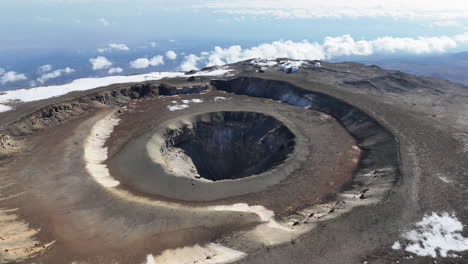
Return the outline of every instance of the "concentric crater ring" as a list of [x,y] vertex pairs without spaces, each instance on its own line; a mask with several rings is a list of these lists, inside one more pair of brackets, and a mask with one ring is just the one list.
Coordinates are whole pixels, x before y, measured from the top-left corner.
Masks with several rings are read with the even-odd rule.
[[[262,191],[286,178],[290,172],[300,167],[300,162],[310,154],[306,144],[309,140],[300,133],[297,126],[283,116],[276,113],[267,113],[236,111],[219,111],[215,112],[196,113],[171,119],[158,125],[152,130],[128,144],[111,161],[111,167],[118,171],[122,181],[130,185],[138,191],[152,195],[160,195],[172,199],[190,201],[208,201]],[[235,176],[229,179],[217,180],[207,179],[197,173],[198,169],[187,155],[179,148],[173,148],[173,144],[178,145],[183,144],[179,135],[173,135],[177,132],[185,131],[189,134],[193,132],[194,126],[202,126],[214,133],[236,133],[243,134],[243,138],[238,142],[237,150],[243,148],[263,148],[263,154],[255,157],[255,162],[241,160],[237,167],[246,166],[238,170],[237,175],[233,174],[226,176]],[[226,166],[224,170],[232,169],[237,164],[231,164],[246,153],[232,153],[228,150],[220,150],[223,146],[216,144],[215,148],[218,153],[206,153],[213,158],[220,153],[227,156],[227,160],[217,163],[212,160],[213,165]],[[222,177],[227,175],[208,174],[208,177]],[[262,141],[257,146],[253,146],[254,141]],[[200,136],[195,137],[191,136],[191,140],[198,140]],[[234,123],[242,127],[233,128]],[[204,135],[206,141],[211,135]],[[263,126],[264,132],[258,129]],[[258,134],[251,134],[255,130]],[[201,153],[192,153],[196,155]]]
[[[355,182],[367,182],[376,178],[368,178],[377,172],[391,175],[398,171],[395,140],[393,136],[366,114],[352,106],[329,96],[304,90],[286,83],[247,78],[223,82],[215,81],[211,84],[217,89],[232,93],[279,100],[283,103],[265,104],[265,99],[257,99],[257,103],[242,99],[242,104],[234,100],[220,104],[209,100],[200,95],[204,103],[191,106],[190,111],[182,112],[153,120],[142,113],[138,118],[139,122],[150,122],[148,131],[138,131],[139,135],[123,146],[107,162],[113,176],[126,186],[140,194],[153,195],[179,201],[202,202],[220,200],[230,198],[229,202],[258,202],[281,211],[297,207],[290,204],[309,204],[335,193],[352,180],[350,172],[354,171]],[[252,112],[273,117],[289,129],[294,136],[295,147],[286,161],[268,170],[261,170],[256,173],[246,173],[254,176],[226,180],[210,181],[198,174],[198,169],[192,159],[180,150],[168,156],[168,152],[175,150],[168,143],[178,137],[180,130],[202,121],[213,120],[217,112],[239,112],[240,108],[244,112]],[[266,198],[272,195],[288,196],[283,202]],[[122,122],[131,126],[131,119],[138,114],[133,114]],[[330,119],[336,124],[332,127],[323,126]],[[333,167],[344,168],[349,172],[339,172]],[[168,141],[168,133],[175,133],[177,135]],[[171,162],[178,162],[184,166],[171,166]],[[150,108],[141,112],[151,112]],[[180,161],[173,158],[179,155]],[[387,180],[394,181],[394,176]],[[392,183],[385,180],[385,185]],[[160,101],[153,104],[160,105]]]

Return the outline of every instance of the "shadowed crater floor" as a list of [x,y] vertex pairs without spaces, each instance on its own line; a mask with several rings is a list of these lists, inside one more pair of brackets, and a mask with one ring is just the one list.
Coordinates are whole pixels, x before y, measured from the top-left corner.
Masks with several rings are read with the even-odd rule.
[[197,170],[200,177],[214,181],[229,179],[238,179],[261,173],[283,162],[294,149],[294,134],[277,119],[260,113],[250,112],[216,112],[209,114],[208,121],[205,114],[203,119],[194,118],[194,123],[175,130],[169,130],[167,134],[166,146],[182,149],[186,155],[190,157]]

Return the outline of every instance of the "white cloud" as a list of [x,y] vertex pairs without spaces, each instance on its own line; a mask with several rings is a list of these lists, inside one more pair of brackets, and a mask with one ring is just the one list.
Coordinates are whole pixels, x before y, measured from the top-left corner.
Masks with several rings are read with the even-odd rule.
[[123,72],[123,69],[119,67],[117,67],[109,69],[108,73],[111,74],[115,74]]
[[148,58],[140,58],[130,62],[130,66],[131,68],[140,69],[149,67],[149,65],[150,63]]
[[448,0],[444,1],[430,0],[394,0],[390,1],[374,0],[331,0],[327,1],[313,0],[244,0],[214,1],[213,0],[203,4],[192,6],[195,8],[207,8],[212,9],[217,12],[235,15],[244,15],[265,16],[280,19],[327,18],[388,17],[398,19],[445,19],[468,18],[468,3],[464,0]]
[[48,72],[52,70],[53,69],[52,65],[48,64],[40,66],[39,66],[37,70],[37,73],[40,74]]
[[187,57],[182,64],[187,65],[186,70],[191,65],[197,65],[201,60],[205,61],[207,66],[216,65],[222,65],[228,63],[232,63],[253,58],[257,58],[272,59],[280,57],[284,57],[301,60],[313,60],[330,59],[338,56],[349,55],[369,55],[377,53],[388,53],[403,52],[417,54],[424,54],[436,52],[444,52],[452,48],[456,48],[459,44],[468,42],[468,33],[452,36],[405,38],[383,37],[372,40],[361,40],[357,41],[349,35],[345,35],[337,37],[326,37],[322,43],[305,41],[298,42],[288,41],[275,41],[271,43],[267,43],[246,49],[236,45],[227,48],[215,47],[210,53],[202,52],[200,57]]
[[177,57],[177,53],[175,53],[175,52],[171,50],[166,52],[166,57],[171,60],[175,60]]
[[69,74],[75,72],[75,70],[71,68],[67,67],[66,68],[60,69],[47,73],[44,74],[37,79],[38,82],[44,84],[47,80],[59,77],[63,74]]
[[129,49],[127,45],[123,44],[109,44],[109,47],[113,49],[122,50],[128,51]]
[[124,44],[108,44],[108,47],[106,48],[101,48],[97,49],[97,51],[102,53],[103,52],[108,52],[113,50],[128,51],[130,50],[128,46]]
[[5,73],[5,69],[1,68],[0,69],[0,76],[4,74]]
[[140,69],[146,68],[150,66],[156,66],[164,64],[164,59],[162,56],[158,55],[159,56],[154,56],[154,57],[150,59],[146,58],[140,58],[130,62],[130,66],[131,68]]
[[154,56],[150,61],[150,65],[153,66],[163,65],[164,63],[164,58],[162,56],[158,55],[159,56]]
[[452,20],[440,20],[436,21],[431,24],[432,26],[445,27],[454,27],[461,26],[461,25],[458,21]]
[[199,69],[197,65],[198,63],[202,58],[199,57],[193,54],[191,54],[189,55],[184,57],[184,59],[180,65],[180,70],[184,71],[197,70]]
[[153,47],[157,47],[158,43],[157,45],[157,42],[152,42],[150,43],[151,47],[155,48]]
[[324,59],[324,53],[322,48],[319,44],[306,41],[299,42],[287,41],[275,41],[275,42],[264,44],[248,49],[243,49],[241,46],[237,45],[224,49],[217,46],[208,56],[207,66],[216,65],[221,65],[227,63],[231,63],[252,58],[264,58],[271,59],[279,57],[285,57],[295,59]]
[[92,65],[92,69],[94,70],[98,70],[110,68],[112,66],[112,62],[110,62],[107,58],[102,56],[97,56],[99,57],[89,59],[89,60]]
[[440,36],[442,37],[429,37],[407,38],[382,37],[369,41],[355,41],[349,34],[344,36],[334,38],[330,37],[326,38],[323,45],[326,55],[330,57],[345,55],[370,55],[379,52],[408,52],[418,54],[437,52],[444,52],[449,49],[457,47],[457,42],[454,37]]
[[0,83],[5,84],[11,82],[15,82],[25,80],[28,78],[23,74],[21,73],[17,73],[13,71],[9,71],[9,72],[4,73],[4,75],[0,77]]
[[110,23],[107,19],[103,18],[100,18],[99,21],[103,26],[109,26],[110,24]]
[[452,37],[456,42],[461,44],[462,43],[468,43],[468,32],[467,32],[463,34],[459,34]]

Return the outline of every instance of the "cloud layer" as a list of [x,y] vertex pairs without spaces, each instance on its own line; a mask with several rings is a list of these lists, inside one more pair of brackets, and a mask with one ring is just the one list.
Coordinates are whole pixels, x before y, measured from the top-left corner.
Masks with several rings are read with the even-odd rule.
[[[199,69],[197,65],[200,60],[202,60],[202,58],[192,54],[189,55],[184,57],[184,59],[179,67],[182,71],[198,70]],[[220,60],[220,64],[216,64],[219,65],[224,64],[224,62]],[[221,49],[220,47],[219,49]]]
[[239,15],[243,15],[266,16],[281,19],[326,18],[387,17],[398,19],[435,19],[442,20],[464,18],[468,18],[468,3],[464,0],[448,0],[444,1],[428,0],[394,0],[390,1],[380,0],[330,0],[326,1],[312,0],[230,0],[214,1],[212,0],[203,4],[193,6],[196,8],[207,8],[212,9],[216,12]]
[[130,49],[127,45],[123,44],[108,44],[108,47],[106,48],[100,48],[96,50],[101,53],[103,52],[107,52],[115,50],[125,51],[129,51]]
[[66,68],[60,69],[41,75],[37,80],[40,83],[44,84],[47,80],[60,77],[63,74],[69,74],[75,72],[75,70],[71,68],[67,67]]
[[326,37],[322,43],[305,41],[298,42],[288,41],[276,41],[259,45],[246,49],[236,45],[227,48],[215,47],[212,51],[201,53],[198,56],[194,54],[185,57],[180,66],[180,70],[189,70],[198,68],[198,64],[204,62],[207,66],[227,64],[253,58],[260,58],[271,59],[281,57],[285,57],[293,59],[317,60],[330,59],[338,56],[351,55],[370,55],[378,53],[393,53],[397,52],[417,54],[424,54],[436,52],[444,52],[452,48],[456,48],[459,44],[468,43],[468,33],[458,35],[452,36],[405,38],[383,37],[372,40],[356,40],[349,35],[345,35],[337,37]]
[[37,73],[40,74],[48,72],[52,70],[53,69],[52,65],[48,64],[40,66],[39,66],[37,70]]
[[170,50],[166,52],[166,57],[170,60],[175,60],[177,57],[177,53],[173,52],[175,51]]
[[150,59],[146,58],[140,58],[130,62],[130,67],[136,69],[142,69],[147,68],[150,66],[154,66],[163,65],[164,63],[164,59],[162,56],[158,55],[159,56],[154,56],[154,57]]
[[12,71],[11,71],[4,73],[5,74],[0,77],[0,83],[3,84],[25,80],[27,80],[27,79],[26,75]]
[[109,69],[108,73],[111,74],[115,74],[123,72],[123,69],[119,67],[116,67]]
[[89,60],[92,65],[92,69],[96,71],[96,70],[100,70],[109,68],[112,66],[112,62],[110,62],[107,58],[102,56],[97,56],[99,57],[89,59]]

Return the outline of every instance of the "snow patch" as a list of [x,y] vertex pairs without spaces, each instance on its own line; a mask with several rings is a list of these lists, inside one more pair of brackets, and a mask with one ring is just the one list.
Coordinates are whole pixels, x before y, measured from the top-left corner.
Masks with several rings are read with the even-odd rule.
[[392,246],[392,249],[397,250],[403,249],[402,248],[400,242],[396,241]]
[[148,254],[146,258],[146,264],[156,264],[156,262],[153,255],[152,254]]
[[275,215],[273,211],[269,210],[264,207],[259,205],[251,206],[245,203],[237,203],[239,204],[227,205],[223,205],[215,206],[214,205],[213,210],[218,211],[224,211],[245,212],[254,213],[258,215],[262,222],[263,222],[267,223],[268,227],[273,228],[285,230],[291,230],[288,228],[283,226],[277,222],[274,218]]
[[186,100],[181,100],[182,104],[178,104],[178,101],[171,101],[172,104],[174,104],[174,105],[170,105],[166,107],[171,111],[175,111],[180,110],[187,108],[188,108],[190,103],[201,103],[204,101],[201,99],[194,98],[196,99]]
[[415,224],[415,228],[402,234],[402,244],[399,240],[395,242],[392,247],[394,249],[402,249],[420,256],[425,256],[436,257],[439,255],[442,257],[456,257],[457,255],[452,253],[468,250],[468,238],[462,236],[463,225],[453,213],[443,212],[439,214],[434,212],[430,215],[425,215],[421,221]]
[[214,97],[214,99],[215,103],[217,101],[223,101],[231,99],[230,98],[219,96],[218,96]]
[[201,103],[204,101],[201,99],[192,99],[191,102],[196,103]]
[[189,105],[187,104],[178,104],[174,105],[170,105],[166,107],[171,111],[176,111],[185,109],[189,107]]
[[4,112],[12,110],[13,108],[10,106],[0,104],[0,112]]
[[439,179],[444,182],[447,183],[451,183],[451,181],[445,176],[439,176]]
[[[37,87],[28,89],[22,89],[7,91],[0,93],[0,112],[4,112],[13,109],[3,104],[17,102],[28,102],[41,100],[59,96],[75,91],[89,90],[114,84],[140,82],[152,80],[159,80],[165,78],[172,78],[185,76],[184,72],[152,72],[152,73],[128,76],[111,76],[99,78],[87,78],[77,79],[68,84]],[[194,76],[217,76],[224,75],[232,71],[228,69],[218,69],[211,71],[202,71],[194,74]]]
[[193,246],[190,246],[173,249],[165,250],[161,254],[154,258],[152,255],[148,255],[146,264],[175,264],[188,263],[211,264],[218,264],[229,263],[240,260],[247,255],[243,252],[239,251],[214,243],[211,243],[201,246],[197,244]]
[[121,183],[115,180],[111,175],[107,167],[104,163],[107,159],[108,155],[108,149],[104,146],[107,139],[111,134],[114,128],[118,124],[120,120],[113,117],[113,113],[100,120],[93,126],[89,135],[85,142],[84,149],[84,158],[86,162],[86,169],[96,182],[107,188],[111,187],[115,187]]
[[267,66],[272,67],[277,65],[278,64],[276,60],[273,60],[263,59],[258,58],[253,60],[250,63],[257,66]]

